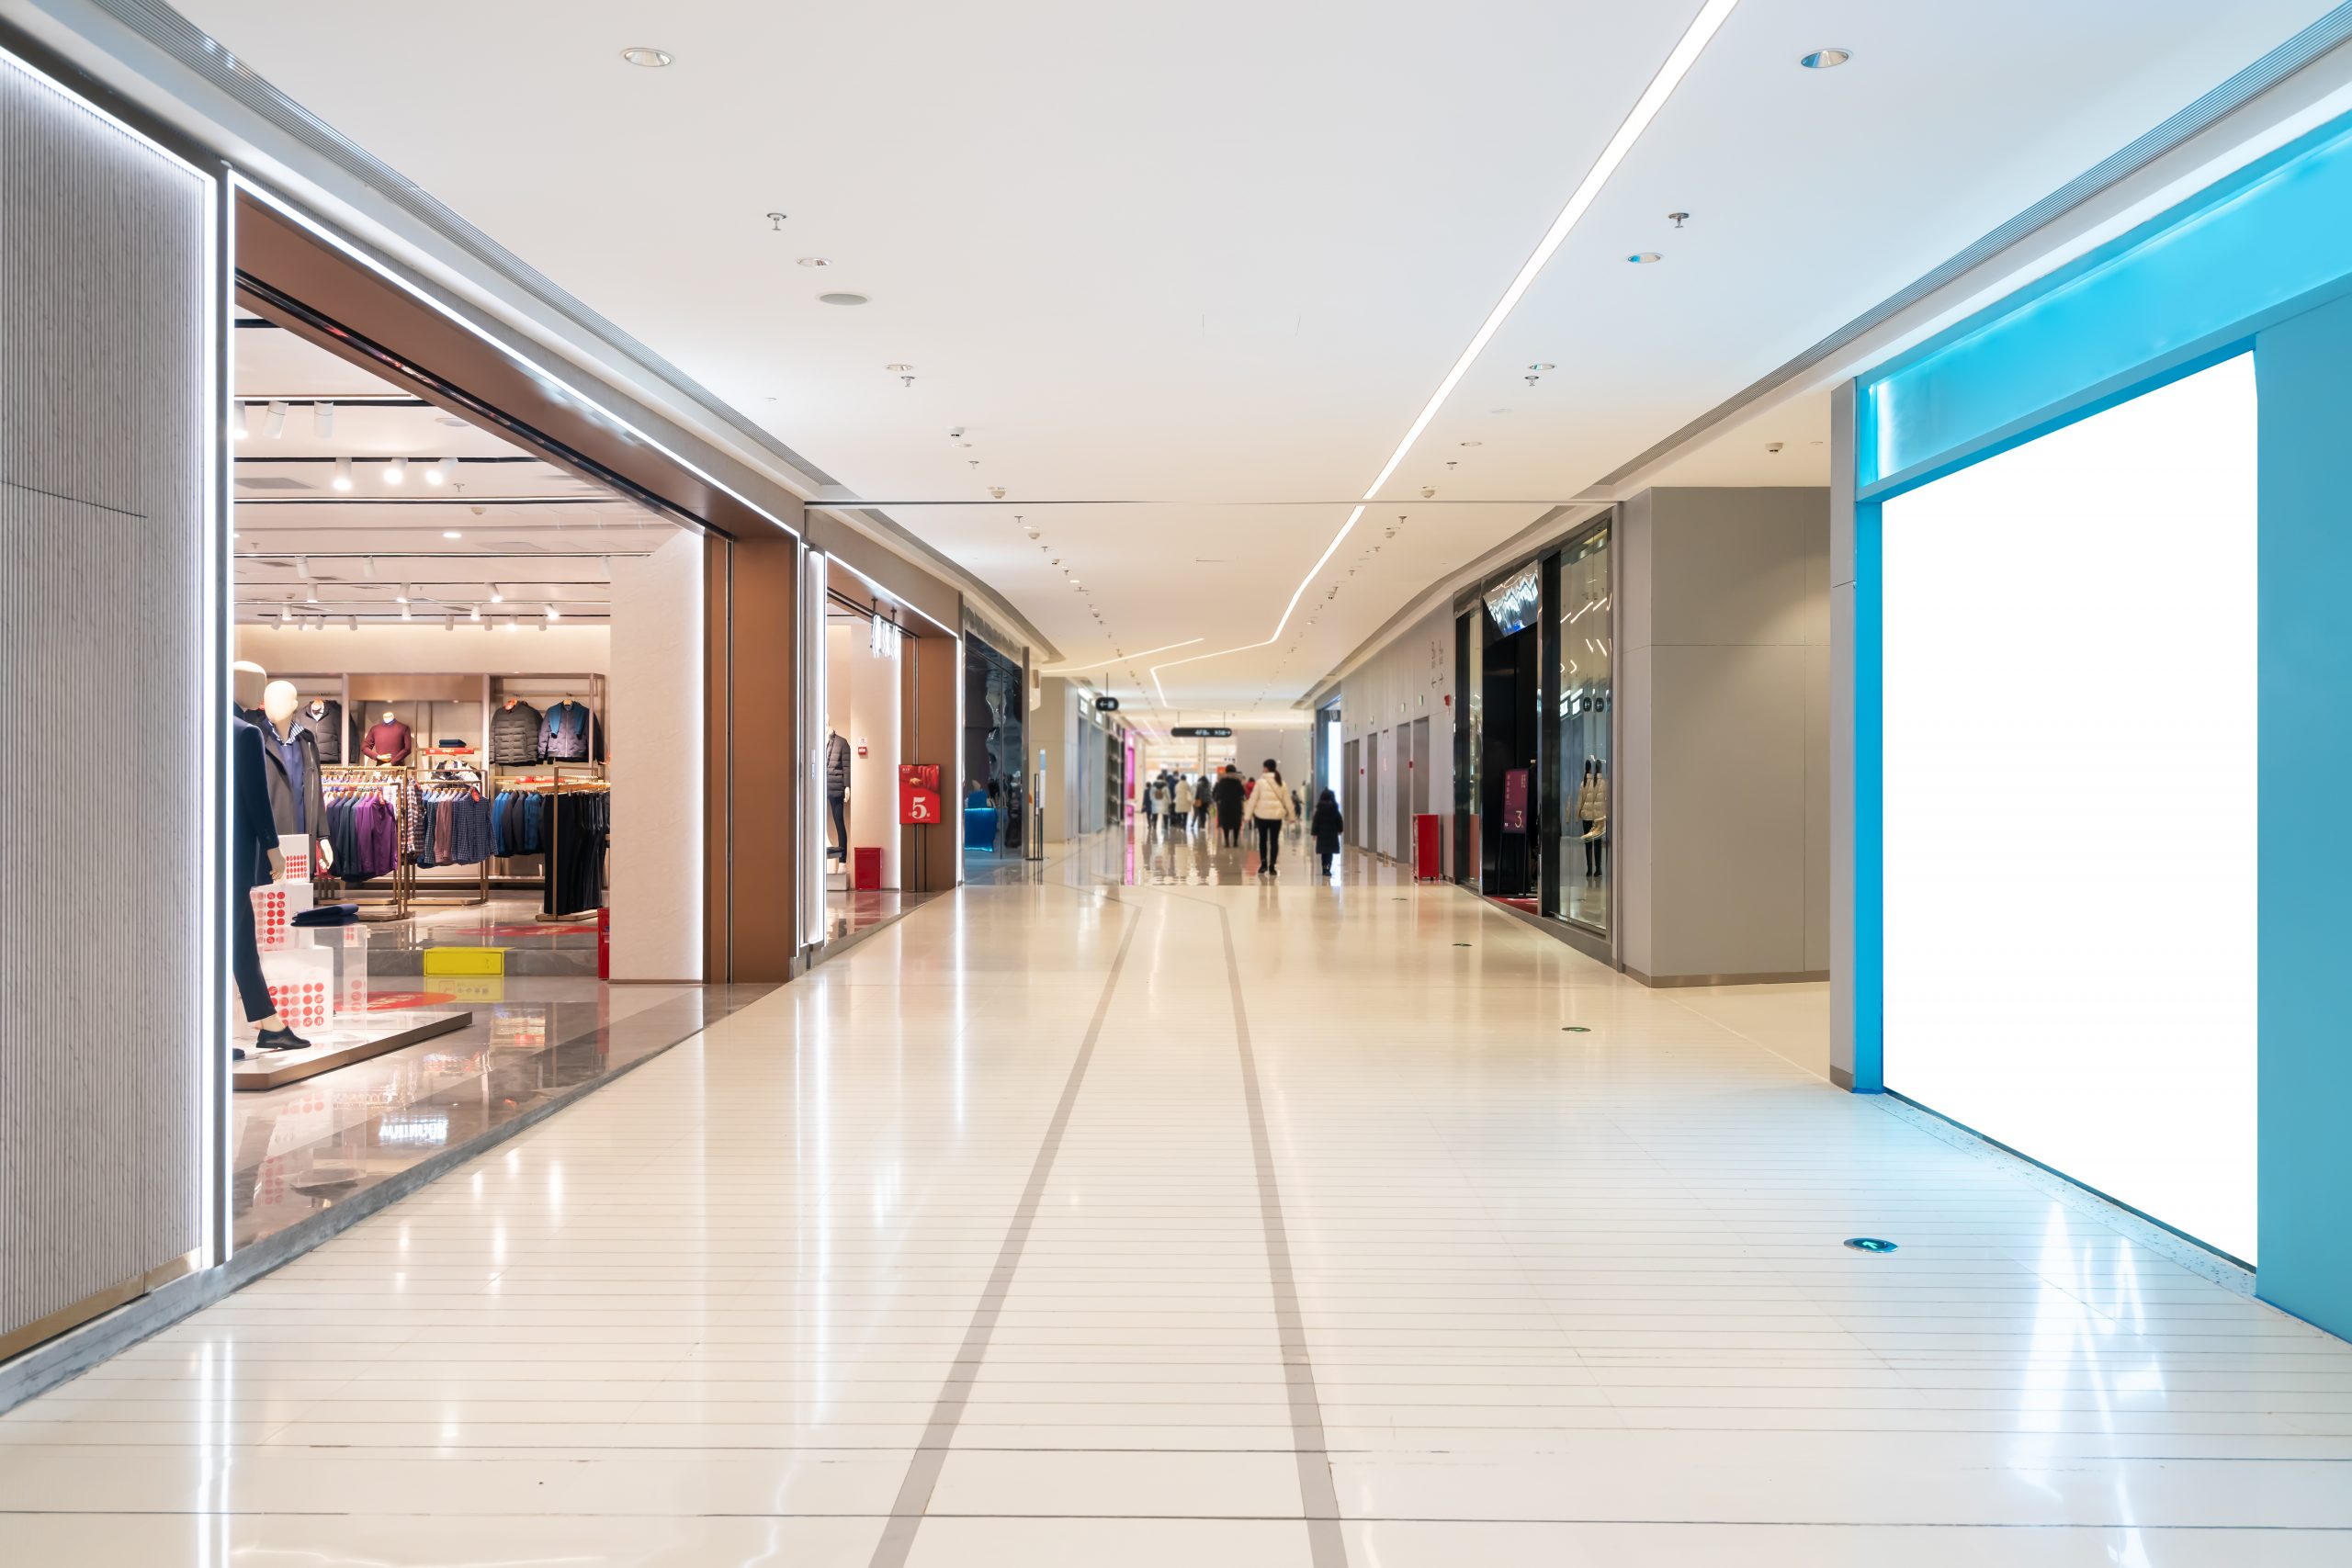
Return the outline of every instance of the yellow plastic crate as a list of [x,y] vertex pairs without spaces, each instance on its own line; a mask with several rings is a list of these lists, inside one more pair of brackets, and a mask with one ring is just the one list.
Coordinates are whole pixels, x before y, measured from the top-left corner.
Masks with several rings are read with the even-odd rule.
[[429,976],[503,976],[506,948],[492,946],[428,946],[422,953],[423,974]]

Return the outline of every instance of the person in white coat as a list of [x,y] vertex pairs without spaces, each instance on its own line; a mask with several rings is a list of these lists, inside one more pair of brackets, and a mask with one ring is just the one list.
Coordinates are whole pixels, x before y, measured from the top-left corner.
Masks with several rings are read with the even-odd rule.
[[1194,786],[1188,776],[1179,774],[1173,795],[1173,812],[1171,825],[1178,834],[1186,833],[1194,812],[1195,801]]
[[1271,758],[1263,762],[1263,771],[1248,795],[1247,814],[1256,828],[1261,875],[1276,874],[1283,830],[1295,817],[1290,795]]

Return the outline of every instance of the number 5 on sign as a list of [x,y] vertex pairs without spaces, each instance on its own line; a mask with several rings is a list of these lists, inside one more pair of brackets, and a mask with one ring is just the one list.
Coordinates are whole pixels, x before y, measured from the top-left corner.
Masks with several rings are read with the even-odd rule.
[[935,825],[944,819],[944,805],[940,788],[940,768],[938,764],[910,763],[899,766],[899,820],[902,825]]

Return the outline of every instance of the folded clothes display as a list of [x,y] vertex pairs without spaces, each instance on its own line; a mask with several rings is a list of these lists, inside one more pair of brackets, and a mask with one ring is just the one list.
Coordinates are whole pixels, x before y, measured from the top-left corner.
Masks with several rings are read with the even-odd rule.
[[355,924],[358,919],[358,905],[351,903],[341,903],[332,905],[317,906],[291,915],[288,924],[297,927],[329,927]]

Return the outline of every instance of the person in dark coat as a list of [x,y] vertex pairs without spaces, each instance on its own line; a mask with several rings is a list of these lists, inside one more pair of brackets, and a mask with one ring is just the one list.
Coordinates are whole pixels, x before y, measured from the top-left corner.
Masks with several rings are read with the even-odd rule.
[[1310,828],[1323,876],[1329,876],[1334,857],[1340,852],[1344,827],[1342,816],[1333,792],[1327,789],[1319,796],[1311,819]]
[[1212,791],[1223,846],[1238,848],[1247,789],[1235,769],[1228,765],[1218,777]]

